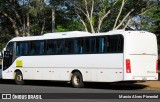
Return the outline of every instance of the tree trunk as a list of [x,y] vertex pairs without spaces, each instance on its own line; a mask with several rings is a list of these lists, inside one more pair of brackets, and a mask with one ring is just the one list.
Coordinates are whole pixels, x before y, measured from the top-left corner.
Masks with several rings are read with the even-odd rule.
[[16,25],[16,22],[14,22],[12,26],[13,26],[15,34],[17,37],[20,36],[18,28]]
[[130,22],[132,18],[130,16],[129,18],[123,29],[125,29],[129,26],[128,25]]
[[41,31],[41,36],[44,32],[45,24],[45,16],[43,19],[43,23]]
[[102,23],[104,20],[108,15],[109,13],[110,15],[111,10],[109,10],[105,15],[99,18],[98,25],[97,33],[99,33],[100,32]]
[[26,28],[25,17],[23,13],[23,35],[21,36],[25,36],[26,34]]
[[122,0],[122,2],[121,7],[116,19],[113,29],[115,29],[120,16],[122,12],[122,10],[124,6],[125,3],[124,0]]
[[85,22],[82,18],[77,10],[75,8],[75,11],[77,15],[80,19],[80,20],[83,25],[86,32],[88,32],[88,29]]
[[52,32],[55,32],[55,7],[52,7]]
[[131,9],[125,16],[119,24],[120,25],[117,25],[115,29],[118,29],[124,22],[134,10],[135,9]]
[[26,24],[27,24],[26,36],[30,36],[30,20],[29,13],[26,14],[27,16],[26,15],[27,19],[25,20],[27,20]]

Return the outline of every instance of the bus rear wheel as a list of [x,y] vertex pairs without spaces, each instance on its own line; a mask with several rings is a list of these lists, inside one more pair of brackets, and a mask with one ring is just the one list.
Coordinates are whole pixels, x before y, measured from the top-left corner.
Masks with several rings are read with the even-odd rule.
[[15,79],[15,83],[18,85],[22,85],[26,82],[24,82],[22,73],[19,71],[17,73],[16,71]]
[[83,79],[81,74],[78,72],[74,72],[71,79],[71,84],[72,82],[73,87],[77,88],[81,88],[84,87]]

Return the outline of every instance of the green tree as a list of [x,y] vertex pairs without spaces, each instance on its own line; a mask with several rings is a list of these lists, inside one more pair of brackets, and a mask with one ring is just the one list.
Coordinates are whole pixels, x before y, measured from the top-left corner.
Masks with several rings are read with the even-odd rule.
[[157,32],[155,31],[160,30],[160,1],[157,5],[159,6],[155,7],[151,10],[142,15],[141,22],[142,22],[141,26],[143,27],[141,28],[151,32]]
[[[72,5],[74,8],[76,13],[83,25],[86,31],[89,31],[93,33],[96,32],[104,31],[106,28],[107,30],[118,29],[123,29],[127,27],[132,18],[138,15],[140,15],[144,13],[152,8],[156,6],[157,2],[156,0],[149,1],[147,0],[75,0],[69,0],[72,1]],[[109,26],[108,28],[107,28],[104,26]],[[104,30],[103,27],[105,28]]]
[[[20,11],[19,6],[17,1],[13,1],[11,2],[7,0],[2,0],[0,4],[0,8],[1,20],[5,19],[5,16],[10,22],[11,23],[8,25],[12,25],[12,26],[11,28],[10,26],[6,28],[10,28],[8,30],[12,32],[11,30],[13,30],[15,35],[13,36],[20,36],[20,29],[22,29],[22,23],[19,13]],[[3,26],[7,26],[7,24],[5,25]]]

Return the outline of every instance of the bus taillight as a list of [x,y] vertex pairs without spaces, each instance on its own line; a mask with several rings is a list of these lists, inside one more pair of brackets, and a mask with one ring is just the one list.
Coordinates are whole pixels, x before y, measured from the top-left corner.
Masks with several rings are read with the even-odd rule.
[[131,73],[131,66],[130,59],[126,59],[126,73]]
[[156,62],[156,73],[158,73],[158,59]]

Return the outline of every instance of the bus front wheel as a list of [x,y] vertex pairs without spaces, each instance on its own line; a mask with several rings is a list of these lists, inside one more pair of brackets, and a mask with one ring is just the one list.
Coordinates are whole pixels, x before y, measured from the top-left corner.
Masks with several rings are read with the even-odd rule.
[[15,78],[15,83],[18,85],[23,85],[24,83],[23,76],[21,72],[19,70],[17,73],[16,71]]
[[77,88],[81,88],[84,87],[83,79],[81,74],[78,72],[74,72],[71,79],[71,84],[72,82],[73,87]]

